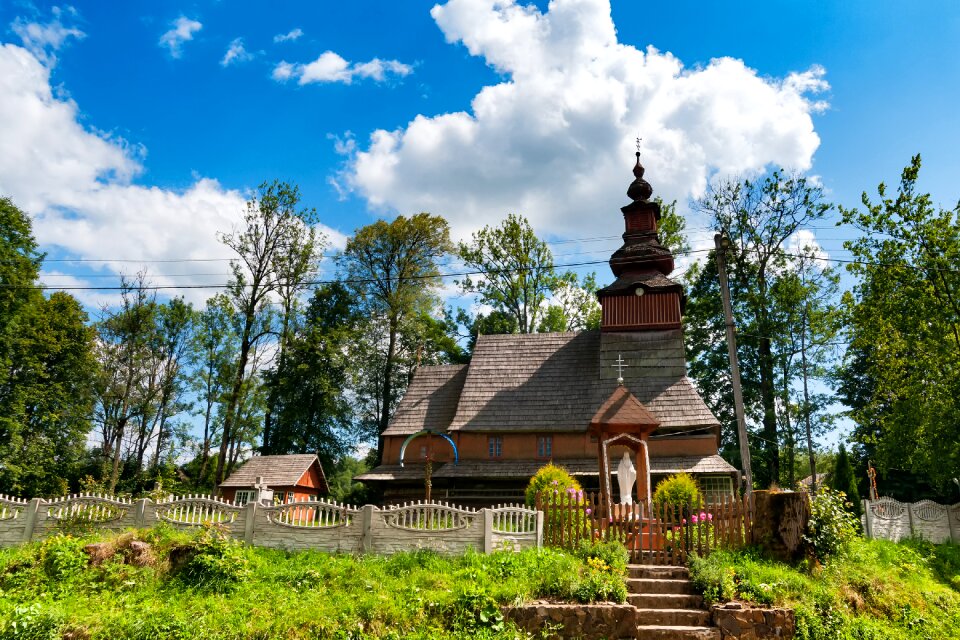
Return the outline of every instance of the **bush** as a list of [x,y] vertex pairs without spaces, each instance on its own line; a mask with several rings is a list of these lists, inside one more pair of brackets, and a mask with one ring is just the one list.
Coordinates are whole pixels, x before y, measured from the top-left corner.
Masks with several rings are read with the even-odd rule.
[[170,553],[171,572],[186,584],[216,592],[229,592],[251,573],[247,551],[240,542],[229,538],[221,529],[214,525],[205,525],[197,536],[191,543],[173,548]]
[[591,542],[582,541],[577,549],[576,555],[587,562],[590,566],[605,567],[613,575],[626,576],[629,554],[623,544],[616,540]]
[[530,481],[525,492],[525,500],[528,507],[535,506],[536,497],[538,493],[552,492],[558,495],[569,490],[582,493],[582,487],[569,473],[565,468],[550,463],[540,468]]
[[808,525],[808,530],[803,539],[811,545],[818,560],[823,562],[832,556],[845,553],[851,541],[858,537],[860,525],[856,517],[848,510],[851,506],[844,493],[823,487],[812,497],[811,516]]
[[699,488],[693,477],[686,473],[679,473],[670,476],[660,482],[657,486],[653,496],[653,502],[658,507],[666,506],[680,510],[689,505],[702,505],[703,498]]

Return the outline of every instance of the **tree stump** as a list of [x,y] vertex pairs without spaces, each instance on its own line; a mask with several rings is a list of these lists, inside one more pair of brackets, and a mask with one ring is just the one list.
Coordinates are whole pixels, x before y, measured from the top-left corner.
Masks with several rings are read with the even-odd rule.
[[753,508],[751,540],[773,558],[787,562],[793,562],[801,559],[806,555],[807,546],[803,539],[811,513],[810,498],[807,492],[754,491],[753,496]]

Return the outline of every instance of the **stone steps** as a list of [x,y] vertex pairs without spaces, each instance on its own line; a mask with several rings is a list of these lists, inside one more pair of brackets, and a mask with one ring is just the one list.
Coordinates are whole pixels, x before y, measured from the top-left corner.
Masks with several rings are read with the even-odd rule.
[[686,567],[646,565],[630,565],[628,582],[628,602],[637,608],[637,640],[721,640],[720,629],[711,626],[710,613],[703,609],[703,598],[695,593]]

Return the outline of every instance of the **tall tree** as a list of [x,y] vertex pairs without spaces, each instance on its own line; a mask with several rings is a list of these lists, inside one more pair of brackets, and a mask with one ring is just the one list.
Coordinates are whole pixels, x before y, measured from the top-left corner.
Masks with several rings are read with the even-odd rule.
[[556,278],[553,284],[551,300],[541,319],[538,331],[543,332],[555,331],[560,332],[599,329],[601,321],[601,310],[596,293],[598,288],[595,273],[589,273],[581,281],[574,272],[568,271]]
[[859,513],[860,509],[860,500],[853,468],[845,447],[841,442],[835,462],[835,466],[831,475],[829,485],[834,489],[845,493],[848,500],[853,504],[855,512]]
[[[397,379],[397,362],[400,335],[406,324],[421,314],[430,314],[438,305],[436,292],[439,285],[440,261],[452,248],[449,236],[449,226],[443,218],[426,213],[420,213],[410,217],[399,216],[391,222],[379,221],[361,228],[348,241],[339,261],[345,280],[361,302],[369,321],[365,357],[370,360],[360,381],[367,390],[372,382],[377,386],[374,394],[364,394],[367,400],[367,410],[360,412],[369,416],[371,407],[376,411],[376,435],[378,439],[378,454],[382,457],[382,433],[387,427],[399,394],[403,389],[403,381]],[[379,330],[370,331],[374,324]]]
[[283,280],[299,268],[305,268],[303,262],[294,259],[295,269],[287,252],[309,253],[316,248],[316,234],[312,227],[316,220],[315,210],[299,207],[300,195],[297,187],[276,181],[260,185],[257,196],[248,202],[242,228],[221,236],[221,241],[238,255],[231,263],[232,276],[228,289],[228,294],[240,322],[238,355],[234,370],[234,378],[227,394],[215,475],[216,484],[222,482],[234,456],[229,452],[238,450],[236,425],[242,416],[249,415],[241,405],[245,386],[254,373],[248,369],[253,351],[272,332],[265,315],[272,296],[285,293],[293,295],[290,288],[298,283]]
[[479,301],[514,316],[520,333],[532,333],[537,330],[544,303],[556,282],[556,277],[552,253],[546,243],[537,237],[527,219],[511,213],[498,227],[487,226],[473,234],[471,243],[459,243],[458,254],[468,269],[480,272],[480,277],[466,276],[459,284],[464,292],[478,294]]
[[198,399],[197,415],[203,419],[196,483],[201,484],[206,482],[212,442],[218,437],[217,431],[219,424],[216,418],[216,409],[224,400],[224,395],[234,377],[233,373],[238,351],[238,337],[233,329],[236,322],[233,306],[225,295],[219,294],[206,301],[205,307],[198,315],[193,340],[193,350],[195,354],[195,366],[190,384],[191,390]]
[[878,186],[879,200],[875,202],[863,193],[863,209],[841,209],[843,220],[864,232],[860,238],[844,243],[856,260],[847,267],[858,279],[852,295],[846,297],[847,321],[851,342],[841,379],[846,402],[857,425],[854,438],[877,463],[881,472],[908,471],[930,479],[937,488],[945,492],[960,463],[960,331],[960,204],[948,210],[934,206],[931,196],[916,189],[922,160],[918,154],[903,171],[896,194],[889,194],[885,184]]
[[350,432],[351,408],[344,390],[348,387],[352,340],[359,317],[351,294],[341,283],[335,283],[318,287],[310,301],[301,327],[288,343],[286,358],[279,362],[277,367],[265,376],[272,405],[274,424],[269,453],[316,453],[327,467],[348,452],[350,446],[357,443]]
[[[760,462],[755,470],[755,480],[763,487],[780,481],[780,437],[777,413],[777,365],[774,343],[781,329],[777,322],[772,287],[787,265],[786,245],[788,240],[804,226],[823,218],[832,206],[823,201],[822,189],[801,176],[774,172],[760,181],[720,181],[709,188],[707,194],[696,203],[696,209],[710,217],[713,228],[728,235],[732,242],[728,261],[736,320],[745,339],[740,343],[741,351],[756,350],[745,358],[744,369],[755,363],[758,405],[755,409],[762,425],[758,438],[760,442]],[[711,271],[706,268],[699,272],[700,278]]]

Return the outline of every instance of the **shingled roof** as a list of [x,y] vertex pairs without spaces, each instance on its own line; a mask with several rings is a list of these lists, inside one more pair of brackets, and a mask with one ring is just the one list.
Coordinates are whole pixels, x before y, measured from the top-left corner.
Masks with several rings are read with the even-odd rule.
[[593,331],[566,333],[479,335],[470,365],[458,366],[422,367],[417,371],[385,435],[406,435],[425,428],[454,431],[586,431],[595,413],[617,388],[617,372],[611,366],[621,355],[628,366],[623,370],[624,386],[660,423],[657,434],[717,427],[718,423],[687,376],[681,329],[620,333]]
[[[262,477],[268,487],[289,487],[296,486],[301,478],[310,468],[313,463],[320,464],[316,455],[310,454],[291,454],[289,455],[277,455],[255,456],[246,461],[223,482],[219,487],[238,487],[242,488],[255,486],[258,477]],[[325,486],[326,480],[321,466],[320,474]]]
[[422,367],[417,370],[404,396],[396,410],[385,435],[409,435],[425,429],[445,431],[450,424],[456,412],[459,399],[467,374],[467,365],[440,365]]

